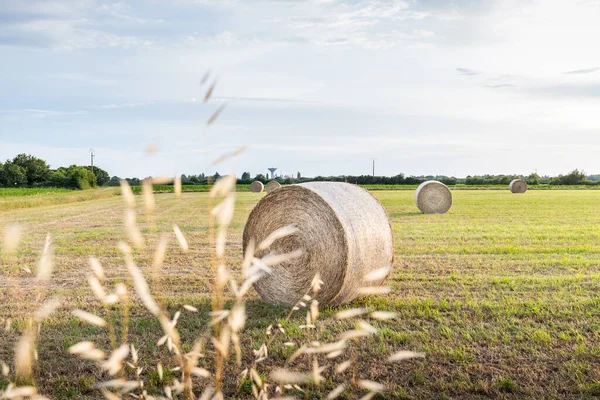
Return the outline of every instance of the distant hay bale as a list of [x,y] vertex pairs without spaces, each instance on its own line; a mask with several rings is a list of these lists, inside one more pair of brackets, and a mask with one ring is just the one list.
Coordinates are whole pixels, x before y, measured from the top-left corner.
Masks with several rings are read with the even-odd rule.
[[509,183],[509,188],[512,193],[524,193],[527,191],[528,187],[527,183],[524,180],[520,179],[515,179]]
[[447,212],[452,206],[452,194],[446,185],[438,181],[431,180],[423,183],[418,187],[415,193],[414,200],[416,205],[420,211],[426,214],[442,214]]
[[278,182],[274,180],[271,181],[266,184],[266,192],[269,193],[281,187],[281,184]]
[[259,193],[263,191],[264,189],[264,184],[260,181],[253,181],[250,186],[251,190],[251,192],[255,193]]
[[300,249],[304,251],[302,255],[272,267],[272,273],[264,276],[254,284],[257,291],[265,300],[293,305],[306,294],[315,275],[319,273],[324,283],[317,297],[320,303],[335,305],[347,303],[359,296],[360,287],[380,286],[385,276],[366,283],[363,277],[374,270],[393,265],[393,236],[388,216],[381,204],[367,191],[355,185],[339,182],[310,182],[297,185],[289,185],[268,194],[260,200],[249,216],[243,235],[243,245],[245,250],[251,238],[257,244],[277,229],[294,224],[298,229],[295,233],[277,240],[267,249],[256,253],[259,258],[269,253],[276,254],[288,253]]

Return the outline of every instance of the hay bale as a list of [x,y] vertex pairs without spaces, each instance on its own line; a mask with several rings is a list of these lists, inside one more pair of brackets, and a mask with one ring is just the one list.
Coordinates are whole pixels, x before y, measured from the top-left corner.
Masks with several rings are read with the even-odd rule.
[[527,191],[528,187],[527,183],[524,180],[520,179],[514,179],[516,180],[511,181],[509,185],[509,188],[512,193],[524,193]]
[[253,181],[250,186],[251,190],[251,192],[255,193],[259,193],[263,191],[264,189],[264,185],[262,182],[258,181]]
[[266,192],[269,193],[281,187],[281,184],[278,182],[274,180],[271,181],[266,184]]
[[258,244],[275,230],[293,224],[299,229],[295,234],[277,240],[265,251],[257,252],[257,256],[263,256],[267,253],[281,254],[303,249],[303,255],[275,266],[271,274],[266,275],[253,285],[264,300],[294,305],[309,289],[312,279],[318,271],[324,284],[317,297],[320,303],[336,305],[349,302],[359,296],[358,288],[381,285],[383,279],[365,283],[363,277],[375,269],[393,265],[393,234],[387,214],[381,204],[367,191],[355,185],[338,182],[311,182],[297,185],[289,185],[268,194],[260,200],[249,216],[243,235],[244,250],[252,238]]
[[447,212],[452,206],[452,194],[446,185],[438,181],[431,180],[423,183],[418,187],[415,193],[414,200],[416,205],[420,211],[426,214],[442,214]]

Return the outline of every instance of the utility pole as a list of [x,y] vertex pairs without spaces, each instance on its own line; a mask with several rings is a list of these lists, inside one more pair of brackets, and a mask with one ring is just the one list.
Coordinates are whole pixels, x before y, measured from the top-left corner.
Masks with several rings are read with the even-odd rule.
[[375,160],[373,157],[372,162],[372,176],[375,177]]
[[94,172],[94,163],[95,151],[93,148],[89,150],[90,155],[91,159],[91,170],[93,174]]

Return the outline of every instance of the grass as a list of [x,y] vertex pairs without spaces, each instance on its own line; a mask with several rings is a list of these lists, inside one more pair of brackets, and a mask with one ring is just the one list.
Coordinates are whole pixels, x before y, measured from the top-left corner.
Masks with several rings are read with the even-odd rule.
[[[388,384],[390,391],[383,398],[592,398],[600,393],[600,219],[598,191],[531,191],[523,195],[512,195],[506,191],[462,191],[454,192],[454,206],[446,215],[422,215],[415,209],[411,191],[373,191],[389,213],[396,239],[394,271],[388,282],[394,291],[389,295],[356,301],[344,308],[366,306],[399,312],[398,320],[376,323],[380,334],[349,350],[360,360],[355,368],[367,378]],[[92,201],[2,212],[0,223],[18,223],[25,228],[17,260],[3,260],[0,283],[0,322],[9,317],[15,319],[13,332],[0,332],[0,360],[12,360],[12,349],[22,322],[18,319],[37,306],[22,299],[33,298],[23,266],[34,270],[47,232],[54,238],[55,266],[52,291],[65,297],[68,309],[79,308],[101,312],[85,283],[88,256],[99,256],[110,275],[112,284],[129,278],[115,244],[124,237],[122,200],[116,196]],[[210,305],[206,193],[184,193],[180,200],[169,194],[156,195],[157,213],[153,219],[140,213],[137,218],[149,248],[155,248],[160,232],[168,232],[173,221],[179,225],[190,243],[190,253],[180,254],[172,238],[159,284],[172,312],[187,303],[199,308],[199,314],[184,314],[178,325],[184,338],[190,339],[207,324]],[[67,348],[78,341],[90,339],[109,347],[103,330],[82,324],[63,310],[50,319],[42,329],[39,350],[40,363],[36,374],[43,393],[55,398],[99,398],[95,383],[105,379],[95,366],[65,353]],[[287,308],[269,305],[254,297],[247,305],[248,321],[242,341],[246,361],[253,360],[251,349],[260,346],[267,326],[282,319]],[[150,370],[159,360],[171,368],[170,359],[153,345],[162,335],[156,321],[140,308],[134,308],[130,328],[131,340],[141,351]],[[239,193],[229,237],[228,264],[237,266],[242,255],[241,236],[248,213],[263,194]],[[305,322],[302,314],[287,324],[285,339],[276,340],[270,349],[271,357],[282,362],[292,350],[283,346],[283,341],[301,339],[307,333],[298,327]],[[322,341],[332,337],[352,324],[330,318],[340,309],[324,309],[318,332]],[[426,352],[427,358],[393,365],[383,362],[389,353],[403,349]],[[339,382],[327,381],[322,390],[311,390],[309,398],[321,398]],[[149,265],[152,253],[137,253],[141,265]],[[153,393],[157,381],[148,381],[148,390]],[[238,371],[227,371],[232,378]],[[0,377],[0,387],[7,385]]]
[[33,208],[54,205],[60,205],[106,198],[112,197],[118,195],[118,188],[106,188],[83,190],[75,190],[52,188],[0,188],[0,212],[26,208]]

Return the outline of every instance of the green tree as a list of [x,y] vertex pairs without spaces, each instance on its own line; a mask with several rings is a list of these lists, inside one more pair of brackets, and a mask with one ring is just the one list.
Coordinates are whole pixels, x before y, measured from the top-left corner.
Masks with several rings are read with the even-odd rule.
[[11,162],[7,162],[4,166],[3,171],[4,185],[7,187],[22,187],[27,185],[27,171],[22,166],[15,164]]
[[31,155],[24,154],[20,154],[13,158],[12,163],[21,167],[24,169],[26,176],[26,185],[30,186],[41,185],[47,181],[50,175],[50,169],[46,161]]
[[297,179],[301,179],[301,173],[299,172],[297,172]]
[[110,176],[107,171],[104,170],[96,166],[93,167],[89,166],[85,166],[85,168],[95,175],[96,179],[96,183],[92,186],[107,186],[110,180]]
[[536,173],[531,173],[527,178],[526,176],[525,181],[530,185],[537,185],[540,183],[541,177]]
[[241,180],[245,180],[247,181],[251,179],[251,177],[250,172],[243,172],[242,177],[241,175]]

